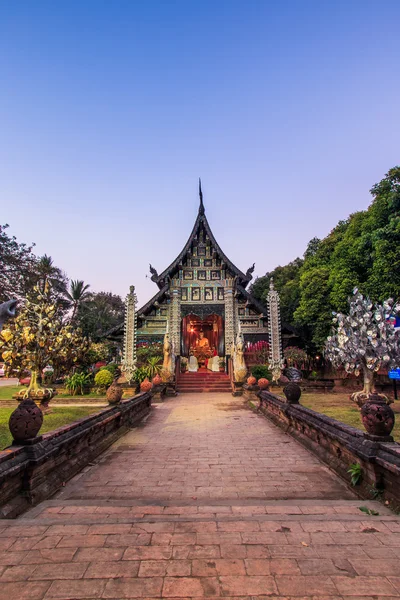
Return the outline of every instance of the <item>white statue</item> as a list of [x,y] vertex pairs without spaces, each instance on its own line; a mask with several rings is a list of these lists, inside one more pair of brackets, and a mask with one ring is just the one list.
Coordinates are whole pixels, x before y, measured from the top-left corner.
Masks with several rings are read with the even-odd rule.
[[191,355],[189,359],[188,367],[188,371],[191,372],[197,372],[198,370],[198,363],[197,358],[193,355]]

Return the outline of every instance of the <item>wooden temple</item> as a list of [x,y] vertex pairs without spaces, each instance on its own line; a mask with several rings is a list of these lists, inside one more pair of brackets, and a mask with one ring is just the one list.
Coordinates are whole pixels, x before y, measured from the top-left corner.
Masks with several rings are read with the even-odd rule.
[[[188,240],[177,258],[160,274],[150,265],[151,278],[158,288],[157,293],[143,306],[137,312],[137,344],[162,342],[167,331],[172,344],[174,355],[188,357],[195,354],[200,366],[208,358],[215,356],[223,357],[230,356],[238,331],[242,332],[245,343],[252,343],[263,340],[268,341],[268,317],[266,307],[250,294],[246,289],[252,278],[255,264],[243,273],[222,251],[213,234],[205,214],[201,184],[199,179],[199,196],[200,202],[197,217]],[[123,334],[124,323],[110,332],[114,339]],[[292,334],[289,328],[286,334]]]

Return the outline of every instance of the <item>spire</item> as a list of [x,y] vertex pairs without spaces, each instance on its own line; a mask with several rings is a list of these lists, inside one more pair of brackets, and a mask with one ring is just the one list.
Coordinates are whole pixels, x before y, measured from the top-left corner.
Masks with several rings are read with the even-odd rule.
[[199,212],[202,216],[205,212],[205,210],[203,202],[203,197],[201,185],[201,180],[199,177],[199,195],[200,201]]

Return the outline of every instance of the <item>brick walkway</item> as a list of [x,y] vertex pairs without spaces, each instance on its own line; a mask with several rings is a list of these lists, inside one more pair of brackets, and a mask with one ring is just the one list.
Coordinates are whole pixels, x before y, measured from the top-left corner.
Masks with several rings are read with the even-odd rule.
[[[254,414],[243,406],[242,401],[223,394],[191,394],[157,405],[145,425],[129,433],[98,460],[70,482],[57,497],[38,506],[16,521],[0,521],[0,599],[32,600],[108,598],[192,598],[211,597],[305,599],[392,600],[400,598],[400,519],[379,503],[359,501],[346,486],[312,455],[261,416]],[[379,516],[368,516],[359,510],[360,505],[379,510]]]

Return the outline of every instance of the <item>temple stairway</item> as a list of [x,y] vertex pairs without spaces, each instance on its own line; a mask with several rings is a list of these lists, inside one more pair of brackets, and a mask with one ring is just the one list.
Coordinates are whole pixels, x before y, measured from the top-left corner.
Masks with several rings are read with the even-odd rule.
[[229,377],[225,372],[212,372],[206,369],[200,369],[196,372],[190,372],[180,373],[177,384],[177,391],[181,393],[194,393],[223,392],[228,393],[231,391],[231,387]]

